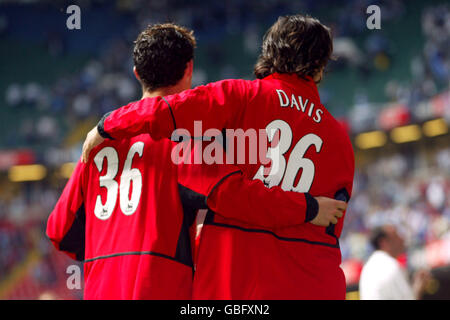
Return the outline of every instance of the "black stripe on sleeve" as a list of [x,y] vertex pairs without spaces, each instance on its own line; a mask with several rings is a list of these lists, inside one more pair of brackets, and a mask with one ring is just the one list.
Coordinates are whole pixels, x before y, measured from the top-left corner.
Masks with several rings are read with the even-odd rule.
[[305,223],[310,221],[314,219],[317,216],[319,207],[318,205],[318,201],[308,193],[305,193],[305,198],[307,206],[305,216]]
[[199,210],[203,209],[207,209],[207,206],[205,204],[205,196],[190,189],[186,187],[179,183],[178,186],[179,193],[183,208],[188,208],[196,211]]
[[97,129],[100,135],[101,136],[106,139],[109,139],[114,140],[114,138],[109,135],[104,129],[104,122],[106,118],[110,115],[112,111],[107,113],[102,117],[97,126]]
[[182,225],[177,243],[174,259],[186,265],[193,267],[192,246],[190,234],[189,229],[194,224],[198,210],[204,209],[204,200],[205,196],[195,192],[188,188],[178,183],[178,188],[181,202],[183,209],[183,218]]
[[70,228],[63,238],[59,244],[59,249],[68,252],[76,254],[76,260],[83,261],[85,257],[85,225],[86,221],[85,208],[83,203],[76,213],[75,218]]

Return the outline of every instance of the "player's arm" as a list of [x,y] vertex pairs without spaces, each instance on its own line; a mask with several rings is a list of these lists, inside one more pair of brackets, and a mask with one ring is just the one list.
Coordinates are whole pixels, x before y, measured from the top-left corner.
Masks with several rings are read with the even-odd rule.
[[208,207],[215,212],[225,217],[238,220],[255,225],[268,228],[280,228],[298,225],[309,222],[321,226],[327,226],[338,222],[347,206],[345,202],[323,197],[314,197],[308,193],[300,193],[282,190],[278,185],[271,188],[266,188],[261,180],[250,180],[246,178],[241,174],[234,174],[226,177],[215,186],[208,195],[207,200]]
[[337,223],[346,207],[345,202],[323,197],[314,198],[308,193],[287,192],[276,186],[269,189],[259,180],[251,180],[245,177],[239,169],[233,165],[219,164],[208,165],[204,164],[180,164],[179,169],[179,183],[191,191],[188,200],[192,203],[193,199],[199,203],[198,209],[207,207],[217,213],[225,217],[261,227],[273,229],[302,224],[308,222],[322,226],[327,226],[331,223]]
[[229,120],[237,118],[239,110],[243,109],[242,103],[246,92],[246,86],[244,80],[225,80],[198,87],[165,97],[146,98],[129,104],[110,113],[100,121],[98,128],[101,135],[105,138],[112,138],[116,139],[127,138],[149,132],[153,139],[170,138],[174,129],[180,128],[187,129],[194,137],[194,121],[202,121],[202,129],[232,127]]
[[61,196],[55,206],[47,221],[46,235],[51,241],[57,250],[64,252],[72,258],[80,261],[84,260],[85,242],[85,211],[82,190],[82,178],[84,165],[79,161],[76,167],[64,189]]
[[224,80],[181,92],[170,96],[146,98],[129,104],[103,116],[97,126],[89,133],[83,146],[83,162],[87,162],[88,156],[91,150],[105,139],[119,139],[128,138],[145,133],[149,133],[153,139],[170,138],[175,129],[181,129],[188,130],[191,136],[196,136],[194,126],[196,121],[201,121],[202,131],[211,128],[233,128],[240,114],[244,108],[248,85],[244,80]]

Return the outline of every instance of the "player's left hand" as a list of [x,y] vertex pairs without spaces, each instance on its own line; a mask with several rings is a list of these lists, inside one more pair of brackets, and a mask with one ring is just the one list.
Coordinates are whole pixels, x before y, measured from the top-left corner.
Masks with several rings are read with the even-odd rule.
[[82,156],[81,161],[85,163],[89,162],[88,161],[89,155],[91,150],[100,144],[105,140],[99,133],[96,125],[87,135],[83,145],[82,152]]

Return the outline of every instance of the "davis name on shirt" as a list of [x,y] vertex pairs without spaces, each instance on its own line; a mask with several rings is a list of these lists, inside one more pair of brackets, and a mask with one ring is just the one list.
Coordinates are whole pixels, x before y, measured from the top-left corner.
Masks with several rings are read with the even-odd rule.
[[285,108],[283,107],[288,107],[295,108],[299,111],[306,113],[307,111],[307,115],[313,119],[316,123],[320,123],[322,118],[321,116],[324,112],[320,108],[316,108],[314,112],[315,104],[308,99],[304,99],[301,95],[297,96],[293,93],[290,98],[284,91],[280,89],[276,89],[279,99],[280,103],[280,107]]

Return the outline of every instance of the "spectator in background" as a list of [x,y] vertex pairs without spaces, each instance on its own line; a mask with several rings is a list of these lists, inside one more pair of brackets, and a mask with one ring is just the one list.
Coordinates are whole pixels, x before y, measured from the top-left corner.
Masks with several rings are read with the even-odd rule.
[[392,225],[384,225],[373,229],[371,236],[371,242],[375,249],[362,269],[359,285],[360,297],[361,300],[411,300],[420,299],[427,283],[430,278],[430,274],[425,271],[419,271],[414,275],[412,285],[410,282],[397,258],[405,252],[405,246],[403,238],[399,234],[396,227]]

